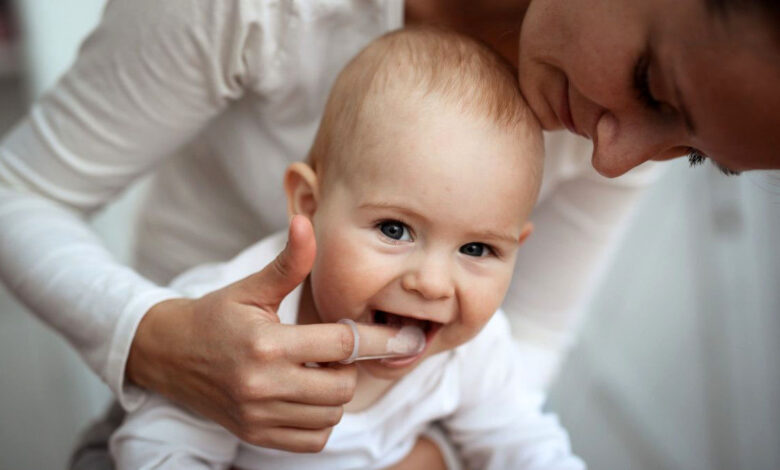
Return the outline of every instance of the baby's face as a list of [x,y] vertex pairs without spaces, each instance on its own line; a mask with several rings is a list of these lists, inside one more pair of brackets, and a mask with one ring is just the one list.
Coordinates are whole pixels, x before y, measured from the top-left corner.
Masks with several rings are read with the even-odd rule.
[[517,133],[464,115],[443,103],[415,111],[398,104],[387,114],[400,117],[383,123],[381,119],[359,128],[368,137],[351,156],[347,173],[333,178],[322,190],[313,219],[318,254],[310,277],[313,301],[323,323],[348,318],[361,322],[420,326],[426,334],[426,346],[422,353],[410,358],[360,362],[360,366],[376,377],[394,379],[404,375],[427,356],[461,345],[479,332],[500,305],[509,285],[518,246],[528,227],[525,218],[535,201],[535,176],[526,153],[541,151]]

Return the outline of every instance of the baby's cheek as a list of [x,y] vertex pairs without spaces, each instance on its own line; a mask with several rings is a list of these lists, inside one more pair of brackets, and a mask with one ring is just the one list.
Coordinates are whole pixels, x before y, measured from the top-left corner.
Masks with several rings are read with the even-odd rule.
[[[381,280],[382,267],[363,251],[355,249],[354,244],[344,243],[335,243],[322,246],[312,273],[312,286],[314,290],[314,295],[318,308],[329,310],[340,310],[339,315],[348,315],[361,305],[377,291],[377,285]],[[353,260],[362,260],[359,263]]]
[[356,277],[354,259],[358,256],[350,245],[339,240],[328,237],[323,242],[319,242],[318,251],[313,270],[313,277],[316,277],[322,286],[328,285],[332,289],[344,289],[346,284]]
[[466,330],[470,336],[469,339],[477,335],[488,322],[497,309],[493,309],[489,311],[485,310],[473,314],[463,321],[464,330]]
[[470,340],[477,335],[490,319],[495,312],[495,308],[491,310],[484,309],[480,310],[461,311],[458,321],[446,327],[442,331],[442,340],[447,343],[448,348],[456,347]]
[[494,283],[479,283],[474,285],[471,294],[462,298],[461,303],[462,323],[466,326],[470,328],[479,330],[487,323],[495,312],[500,308],[506,289],[501,285]]

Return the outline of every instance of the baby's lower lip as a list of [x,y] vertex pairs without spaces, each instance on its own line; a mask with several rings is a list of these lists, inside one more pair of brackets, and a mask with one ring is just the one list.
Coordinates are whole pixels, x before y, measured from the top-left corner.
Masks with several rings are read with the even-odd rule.
[[428,342],[426,340],[426,344],[422,351],[417,354],[413,356],[409,356],[397,358],[392,358],[380,359],[379,363],[386,367],[393,368],[402,368],[407,366],[417,361],[426,351],[428,346]]

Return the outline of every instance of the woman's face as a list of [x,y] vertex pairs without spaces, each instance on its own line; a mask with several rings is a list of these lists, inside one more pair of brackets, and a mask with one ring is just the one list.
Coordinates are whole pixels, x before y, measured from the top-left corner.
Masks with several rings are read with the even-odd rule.
[[711,10],[703,0],[532,0],[524,20],[520,39],[519,74],[522,92],[546,129],[567,128],[594,141],[592,165],[605,176],[617,176],[650,159],[665,159],[691,153],[692,149],[708,156],[722,168],[737,171],[780,167],[780,43],[771,22],[752,12],[730,12],[726,14]]

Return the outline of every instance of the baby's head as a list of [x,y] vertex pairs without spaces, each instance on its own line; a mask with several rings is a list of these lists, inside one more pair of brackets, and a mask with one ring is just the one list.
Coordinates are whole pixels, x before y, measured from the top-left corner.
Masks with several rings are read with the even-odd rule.
[[459,34],[431,29],[410,29],[391,33],[375,40],[346,66],[334,85],[308,162],[291,165],[284,181],[290,214],[304,214],[312,220],[318,251],[309,281],[312,317],[327,323],[348,317],[356,321],[420,326],[426,333],[426,349],[415,358],[361,362],[373,376],[399,378],[426,356],[458,346],[476,335],[500,306],[511,279],[517,249],[532,229],[527,219],[535,203],[541,180],[543,146],[540,128],[521,96],[511,67],[486,47]]

